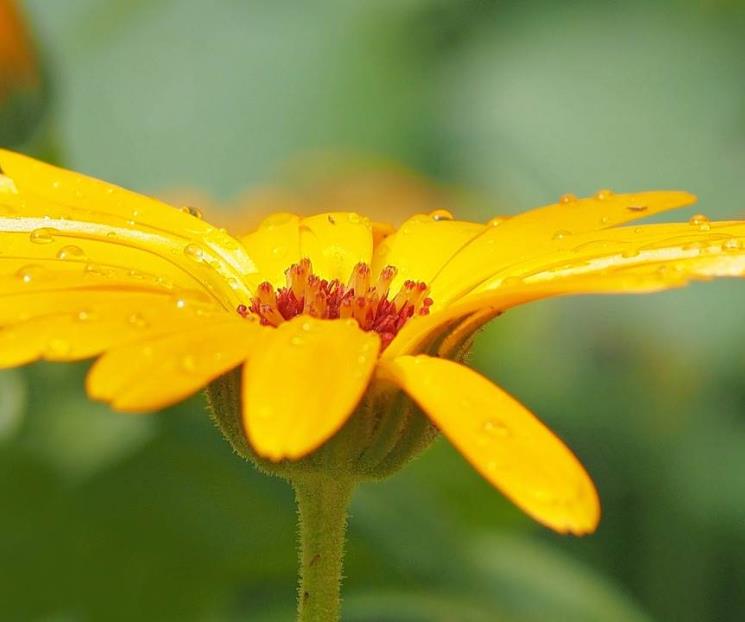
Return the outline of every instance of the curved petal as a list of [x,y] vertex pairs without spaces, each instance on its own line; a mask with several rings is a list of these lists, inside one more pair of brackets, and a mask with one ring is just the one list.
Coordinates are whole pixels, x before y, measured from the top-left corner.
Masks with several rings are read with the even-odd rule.
[[490,227],[469,243],[447,263],[431,284],[431,296],[434,301],[433,309],[443,306],[479,285],[507,266],[549,251],[566,236],[598,231],[663,211],[688,205],[695,201],[695,196],[684,192],[670,191],[612,195],[600,194],[592,198],[572,200],[539,208],[500,222],[498,226]]
[[483,225],[464,221],[438,218],[437,212],[432,215],[421,214],[409,218],[396,232],[389,236],[376,247],[373,262],[373,274],[377,274],[387,265],[396,266],[397,275],[392,284],[392,291],[397,291],[403,282],[407,280],[423,281],[429,284],[442,267],[463,247],[487,228]]
[[369,219],[350,212],[332,212],[303,218],[300,223],[300,256],[311,259],[314,273],[325,279],[338,279],[344,283],[351,276],[353,267],[360,262],[371,263],[373,244],[372,226]]
[[499,278],[486,283],[481,289],[428,316],[414,318],[405,325],[382,355],[390,358],[403,354],[421,351],[439,335],[454,328],[466,317],[477,312],[486,320],[495,314],[520,304],[544,298],[563,295],[601,293],[646,293],[682,286],[693,280],[705,280],[716,277],[741,277],[745,275],[745,223],[710,223],[705,230],[695,231],[690,225],[651,225],[644,227],[615,229],[584,239],[574,239],[575,248],[561,249],[534,261],[522,264],[518,272],[522,277]]
[[56,361],[82,360],[96,355],[109,348],[131,341],[186,327],[191,328],[231,316],[211,301],[191,297],[176,297],[166,294],[157,295],[147,291],[100,289],[72,291],[64,289],[56,292],[34,292],[3,297],[5,304],[0,307],[0,368],[13,367],[41,359]]
[[285,284],[285,272],[289,266],[301,260],[300,241],[300,218],[292,213],[282,212],[273,215],[263,220],[258,229],[242,237],[241,241],[248,253],[256,264],[263,280],[268,280],[276,287]]
[[136,412],[156,410],[182,400],[205,386],[214,379],[241,364],[254,348],[261,333],[269,330],[254,322],[233,318],[217,323],[192,322],[191,326],[184,326],[179,331],[126,344],[108,351],[94,365],[89,373],[86,384],[88,392],[92,398],[110,403],[115,410]]
[[[689,267],[709,265],[716,270],[732,264],[732,260],[745,254],[745,222],[710,222],[699,217],[692,218],[691,223],[658,224],[639,227],[624,227],[589,234],[566,236],[556,242],[553,248],[544,253],[514,264],[499,272],[474,291],[484,291],[498,286],[506,279],[518,277],[527,282],[558,278],[574,275],[631,269],[644,266],[660,266],[681,267],[688,266],[687,271],[696,272]],[[719,275],[728,276],[728,269]]]
[[600,518],[600,505],[594,485],[578,460],[557,437],[523,406],[508,394],[474,371],[447,360],[422,356],[404,356],[381,363],[380,376],[397,384],[422,408],[443,433],[485,479],[500,490],[520,508],[539,522],[559,532],[569,532],[579,535],[594,531]]
[[0,274],[12,274],[22,262],[33,264],[41,262],[50,270],[112,270],[126,275],[129,271],[159,281],[173,289],[204,290],[230,310],[250,294],[243,278],[256,272],[256,267],[236,239],[196,217],[155,200],[73,172],[60,169],[12,152],[0,149],[0,240],[3,251],[0,257]]
[[380,344],[377,334],[361,331],[354,320],[317,320],[308,316],[300,316],[268,331],[243,369],[243,390],[244,425],[250,442],[258,454],[275,461],[300,458],[312,451],[333,435],[347,420],[365,391],[376,362]]

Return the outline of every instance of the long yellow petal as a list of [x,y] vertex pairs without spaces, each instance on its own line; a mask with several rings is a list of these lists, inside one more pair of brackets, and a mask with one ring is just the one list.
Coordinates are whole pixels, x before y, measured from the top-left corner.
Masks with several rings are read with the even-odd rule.
[[467,244],[440,272],[431,284],[431,295],[434,301],[433,309],[443,306],[479,285],[507,266],[544,253],[553,249],[556,243],[566,237],[605,229],[646,216],[691,204],[696,198],[687,192],[669,191],[611,195],[601,198],[596,197],[555,204],[533,210],[503,221],[497,226],[491,227]]
[[156,295],[148,291],[131,291],[120,289],[62,290],[53,292],[37,292],[5,296],[0,311],[0,368],[18,366],[40,359],[56,361],[69,361],[89,358],[119,344],[178,329],[225,319],[232,316],[209,300],[185,297],[177,298],[167,294]]
[[552,248],[543,253],[505,267],[474,291],[484,291],[500,285],[506,279],[518,277],[527,282],[565,277],[575,275],[614,271],[664,265],[694,275],[706,265],[712,270],[711,276],[732,276],[732,266],[738,264],[737,257],[745,257],[745,222],[710,222],[699,215],[688,223],[659,224],[636,227],[624,227],[581,235],[568,236],[556,241]]
[[204,289],[229,309],[244,301],[250,293],[243,278],[256,272],[256,267],[237,240],[196,217],[155,200],[79,174],[54,167],[6,150],[0,150],[0,243],[4,251],[0,259],[0,273],[10,273],[2,264],[9,260],[15,268],[19,262],[52,264],[57,262],[61,269],[127,270],[157,278],[175,288]]
[[268,329],[254,322],[233,318],[216,323],[193,322],[191,326],[171,333],[130,343],[107,351],[93,366],[87,378],[87,391],[92,398],[110,403],[115,410],[138,412],[156,410],[180,401],[202,388],[212,380],[241,364],[254,348],[261,334]]
[[333,435],[346,421],[365,391],[376,362],[380,344],[376,334],[361,331],[354,320],[317,320],[307,316],[299,316],[275,329],[269,330],[244,367],[243,382],[244,423],[249,440],[258,454],[275,461],[286,458],[297,459],[312,451]]
[[471,222],[442,219],[434,212],[434,216],[422,214],[411,217],[394,233],[386,238],[376,247],[373,262],[373,273],[377,274],[387,265],[396,266],[398,273],[390,288],[395,292],[405,280],[423,281],[429,283],[443,266],[460,250],[469,242],[485,230],[485,226]]
[[502,273],[472,293],[426,317],[415,317],[407,323],[382,355],[388,357],[425,350],[436,336],[453,329],[465,318],[477,312],[487,319],[497,313],[523,303],[554,296],[599,293],[646,293],[682,286],[693,280],[707,280],[714,277],[745,277],[745,223],[707,223],[702,230],[687,224],[655,225],[614,229],[602,233],[576,237],[573,242],[531,260],[510,267],[508,279]]
[[422,356],[405,356],[381,363],[380,376],[395,383],[410,395],[479,473],[534,519],[559,532],[580,535],[595,531],[600,515],[600,505],[594,485],[578,460],[560,440],[519,402],[485,378],[472,370],[447,360]]

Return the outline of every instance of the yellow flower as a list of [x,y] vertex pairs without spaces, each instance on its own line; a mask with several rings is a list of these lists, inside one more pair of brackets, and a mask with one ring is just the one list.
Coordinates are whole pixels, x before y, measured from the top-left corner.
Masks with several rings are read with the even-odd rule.
[[[253,451],[268,462],[282,464],[308,456],[342,430],[361,401],[409,397],[487,480],[536,520],[560,532],[588,533],[598,525],[599,505],[595,488],[574,454],[519,402],[476,372],[460,364],[474,331],[499,313],[523,303],[564,294],[651,292],[717,276],[741,276],[745,270],[745,222],[714,222],[697,215],[688,223],[622,227],[626,222],[692,203],[695,197],[682,191],[617,195],[605,190],[586,200],[564,195],[559,203],[484,224],[458,221],[445,211],[411,217],[394,233],[356,213],[336,212],[301,218],[286,212],[268,217],[255,231],[237,240],[193,213],[8,151],[0,151],[0,367],[12,367],[37,360],[68,361],[98,357],[87,379],[88,394],[123,411],[154,410],[177,402],[241,367],[242,427]],[[359,414],[376,423],[374,411]]]

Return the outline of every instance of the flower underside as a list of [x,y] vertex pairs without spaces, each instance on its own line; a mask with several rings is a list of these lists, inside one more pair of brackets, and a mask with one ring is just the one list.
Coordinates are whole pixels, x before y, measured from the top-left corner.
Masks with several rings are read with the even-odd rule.
[[284,287],[276,288],[269,282],[262,282],[248,305],[242,304],[237,307],[238,314],[245,318],[257,316],[262,324],[277,327],[282,323],[302,314],[321,319],[355,319],[363,330],[375,332],[380,336],[382,349],[386,347],[410,318],[416,315],[427,315],[433,302],[427,295],[429,289],[427,283],[406,280],[394,296],[390,298],[390,286],[398,271],[392,265],[383,268],[375,281],[369,264],[361,262],[355,266],[346,285],[337,279],[331,280],[323,279],[313,273],[311,261],[305,257],[285,271],[286,283]]

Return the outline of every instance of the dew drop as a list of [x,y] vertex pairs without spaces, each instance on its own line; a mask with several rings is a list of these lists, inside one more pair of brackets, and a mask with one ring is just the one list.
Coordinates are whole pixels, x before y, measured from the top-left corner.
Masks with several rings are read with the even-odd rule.
[[307,321],[305,321],[301,326],[302,330],[308,332],[310,332],[312,330],[312,326],[311,322]]
[[648,207],[647,205],[627,205],[626,208],[628,211],[635,212],[639,213],[647,211]]
[[364,365],[368,362],[368,358],[365,354],[360,354],[357,358],[357,363],[360,365]]
[[552,237],[553,240],[561,240],[566,238],[571,235],[571,232],[570,232],[566,230],[557,230]]
[[731,238],[726,241],[722,244],[722,249],[726,251],[734,252],[742,250],[745,246],[742,239]]
[[190,243],[184,247],[184,254],[191,259],[195,261],[200,262],[204,260],[204,250],[198,244]]
[[350,213],[348,216],[348,221],[353,224],[357,224],[361,222],[361,217],[356,213]]
[[182,370],[191,373],[195,372],[197,368],[197,361],[194,355],[187,354],[181,357],[180,363]]
[[702,214],[696,214],[690,218],[689,223],[692,226],[697,227],[701,231],[709,231],[711,227],[709,218]]
[[490,436],[497,437],[504,437],[510,434],[509,428],[501,421],[494,418],[490,418],[485,421],[482,426],[482,431]]
[[272,254],[277,257],[284,255],[288,249],[284,246],[277,246],[272,249]]
[[631,247],[626,249],[620,254],[624,258],[631,258],[639,256],[640,252],[638,248]]
[[203,219],[203,212],[199,208],[192,206],[184,206],[180,208],[180,211],[191,216],[199,219]]
[[443,209],[439,209],[430,213],[429,215],[432,220],[439,221],[449,221],[454,219],[453,215],[448,211]]
[[487,226],[496,227],[502,224],[511,218],[508,216],[497,216],[487,221]]
[[106,233],[106,237],[110,239],[112,239],[116,237],[117,235],[118,234],[114,231],[110,231]]
[[13,180],[9,177],[3,174],[0,174],[0,192],[3,192],[13,194],[17,194],[18,192],[17,188]]
[[62,247],[57,254],[57,258],[61,260],[71,260],[83,258],[85,255],[84,251],[80,247],[72,245]]
[[609,199],[613,194],[612,190],[607,188],[605,188],[600,190],[595,194],[595,198],[602,201],[603,200]]
[[127,318],[127,323],[136,328],[148,328],[149,324],[142,314],[137,312],[135,312],[130,314]]
[[78,311],[76,315],[75,314],[75,319],[80,322],[84,322],[89,321],[93,318],[93,313],[85,309],[81,309],[83,310]]
[[36,279],[38,279],[44,273],[44,269],[40,266],[36,265],[28,265],[19,269],[16,273],[16,277],[24,283],[29,284]]
[[60,189],[62,185],[60,181],[58,180],[54,180],[51,185],[52,189],[57,190],[59,190]]
[[573,203],[577,201],[577,196],[571,193],[564,193],[566,194],[562,194],[559,200],[560,204],[569,204]]
[[290,341],[291,345],[296,346],[300,346],[304,345],[305,341],[302,336],[298,335],[295,335],[291,337]]
[[56,232],[56,230],[52,228],[44,227],[33,230],[30,234],[29,238],[31,242],[38,244],[48,244],[54,242],[54,235]]
[[182,298],[178,298],[175,302],[175,305],[177,309],[185,309],[187,305],[187,304],[186,300]]

